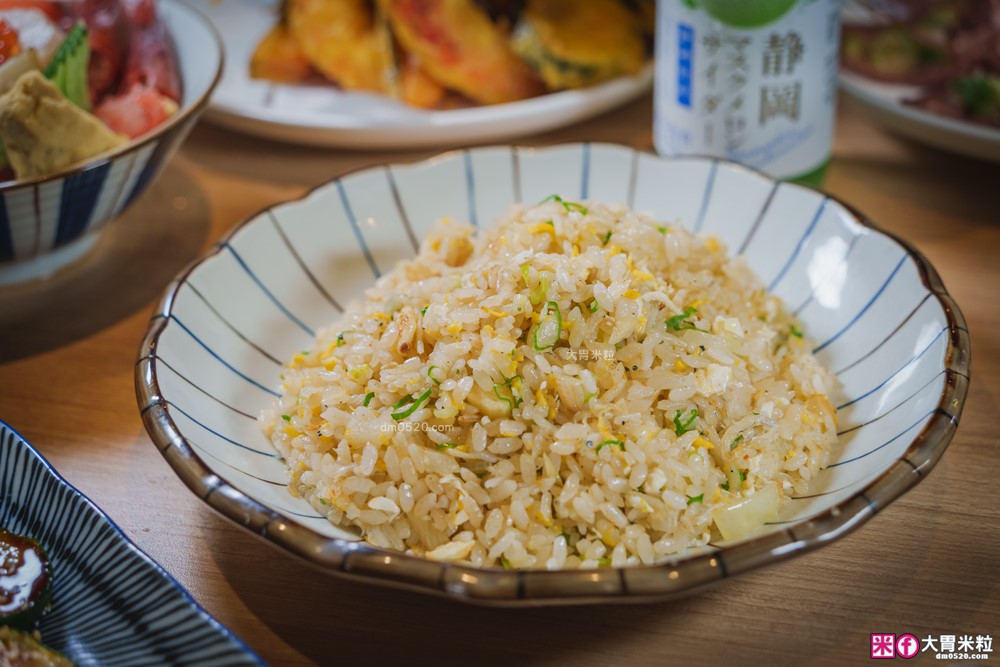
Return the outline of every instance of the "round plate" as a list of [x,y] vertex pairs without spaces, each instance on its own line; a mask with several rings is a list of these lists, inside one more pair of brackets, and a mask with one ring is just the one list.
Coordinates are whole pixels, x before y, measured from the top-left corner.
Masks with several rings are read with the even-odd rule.
[[[136,368],[137,397],[145,427],[164,457],[190,489],[219,512],[279,546],[333,572],[483,603],[542,604],[648,600],[678,596],[727,577],[822,546],[858,527],[925,476],[945,450],[957,426],[968,388],[969,336],[960,312],[927,260],[903,242],[877,230],[853,210],[821,192],[773,179],[735,164],[702,158],[668,159],[616,145],[567,144],[538,149],[499,146],[454,152],[413,164],[368,168],[321,186],[303,198],[265,210],[240,226],[171,285],[149,327]],[[747,539],[689,550],[651,566],[557,571],[486,568],[428,560],[358,542],[356,535],[332,525],[306,502],[287,493],[287,468],[254,419],[277,395],[282,362],[309,345],[313,332],[337,319],[339,309],[402,259],[410,258],[434,220],[445,215],[486,226],[515,202],[536,202],[554,192],[575,200],[619,201],[696,231],[712,234],[745,259],[770,291],[781,297],[817,342],[816,357],[838,375],[843,394],[837,399],[840,437],[831,463],[813,479],[807,495],[791,498],[778,519]]]
[[916,97],[919,92],[919,87],[878,82],[853,73],[842,72],[839,79],[841,88],[848,97],[856,101],[874,120],[893,132],[918,142],[948,151],[1000,163],[1000,130],[984,125],[942,116],[905,104],[903,100]]
[[559,92],[512,103],[444,111],[429,111],[413,108],[380,95],[360,92],[344,92],[331,85],[280,85],[249,78],[249,62],[256,45],[277,20],[279,3],[272,0],[189,0],[213,22],[222,35],[226,53],[225,72],[205,117],[235,130],[275,140],[317,146],[361,148],[414,148],[492,142],[549,130],[591,117],[630,101],[650,89],[654,71],[651,63],[636,77],[622,77],[591,88]]

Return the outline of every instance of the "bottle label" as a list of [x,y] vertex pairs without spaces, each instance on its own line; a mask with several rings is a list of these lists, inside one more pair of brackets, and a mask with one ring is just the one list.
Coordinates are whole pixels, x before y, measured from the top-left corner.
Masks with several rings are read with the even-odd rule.
[[697,154],[724,157],[762,170],[776,177],[788,177],[813,169],[829,156],[835,109],[840,0],[761,0],[752,3],[735,0],[661,0],[658,15],[655,141],[658,151],[665,154]]

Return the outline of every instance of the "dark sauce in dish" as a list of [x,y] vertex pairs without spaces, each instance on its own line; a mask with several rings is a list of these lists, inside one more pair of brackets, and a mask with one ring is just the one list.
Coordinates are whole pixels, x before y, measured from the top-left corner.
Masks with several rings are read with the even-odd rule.
[[29,538],[0,529],[0,619],[27,611],[42,601],[49,584],[49,567],[46,555],[37,542]]

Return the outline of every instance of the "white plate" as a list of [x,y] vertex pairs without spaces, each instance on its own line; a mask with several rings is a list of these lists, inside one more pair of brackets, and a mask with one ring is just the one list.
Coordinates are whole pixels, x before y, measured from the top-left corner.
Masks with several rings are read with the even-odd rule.
[[205,117],[235,130],[275,140],[318,146],[361,148],[412,148],[492,142],[557,128],[602,113],[638,97],[650,88],[654,72],[650,64],[636,77],[623,77],[591,88],[554,93],[514,103],[445,111],[426,111],[410,107],[377,94],[341,91],[330,85],[299,86],[274,84],[249,78],[249,62],[256,45],[276,21],[278,3],[274,0],[189,0],[213,22],[222,35],[226,53],[225,73]]
[[1000,131],[984,125],[941,116],[906,104],[902,100],[916,97],[920,87],[877,82],[853,73],[841,72],[839,85],[846,95],[857,102],[875,121],[896,133],[918,142],[948,151],[1000,163]]

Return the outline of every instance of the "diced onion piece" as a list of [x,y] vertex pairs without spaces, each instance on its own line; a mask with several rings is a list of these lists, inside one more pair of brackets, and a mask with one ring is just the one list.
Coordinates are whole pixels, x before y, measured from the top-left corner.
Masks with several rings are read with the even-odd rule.
[[735,540],[748,536],[766,523],[775,519],[778,512],[779,498],[777,486],[772,483],[758,490],[751,496],[735,504],[728,507],[716,509],[713,516],[714,521],[724,539],[729,540]]
[[35,50],[26,50],[4,62],[0,66],[0,95],[6,93],[23,74],[32,70],[40,70],[40,65]]
[[539,351],[549,349],[553,347],[559,339],[562,329],[562,324],[561,315],[558,305],[554,302],[548,302],[546,306],[546,310],[551,309],[548,314],[541,319],[536,330],[534,338],[534,349]]

